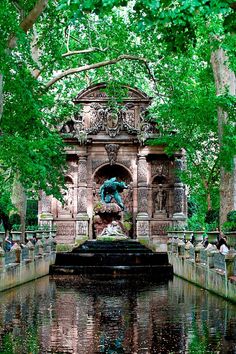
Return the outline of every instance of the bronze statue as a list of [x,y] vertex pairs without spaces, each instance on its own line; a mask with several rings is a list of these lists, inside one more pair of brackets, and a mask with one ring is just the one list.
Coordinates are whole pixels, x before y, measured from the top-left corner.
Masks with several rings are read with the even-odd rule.
[[125,208],[120,195],[119,193],[123,192],[123,190],[128,188],[128,186],[124,183],[126,182],[121,182],[117,181],[116,177],[114,177],[107,180],[105,181],[100,188],[99,193],[101,197],[101,200],[106,203],[111,203],[111,201],[113,198],[123,211]]

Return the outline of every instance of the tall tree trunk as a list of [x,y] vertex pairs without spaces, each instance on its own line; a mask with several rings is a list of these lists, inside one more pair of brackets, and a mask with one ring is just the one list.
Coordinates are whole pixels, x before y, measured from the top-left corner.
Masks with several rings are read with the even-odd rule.
[[27,201],[25,191],[22,185],[19,180],[19,175],[17,174],[14,179],[13,185],[12,188],[12,193],[11,197],[13,205],[16,207],[20,216],[21,226],[22,237],[21,242],[24,242],[25,229],[25,225],[26,211]]
[[[227,65],[227,57],[223,49],[220,48],[211,54],[211,62],[213,70],[215,81],[216,87],[216,91],[217,95],[221,95],[228,91],[229,95],[236,95],[236,82],[235,73],[231,71]],[[226,221],[228,212],[236,209],[236,159],[234,159],[234,167],[233,171],[229,172],[222,167],[221,166],[220,181],[220,224]],[[218,124],[219,142],[222,146],[222,140],[224,132],[224,125],[227,124],[227,114],[220,106],[218,109]]]
[[[22,238],[21,242],[25,242],[24,241],[26,218],[27,198],[24,187],[22,185],[19,179],[20,172],[15,175],[14,182],[12,188],[12,193],[11,197],[13,205],[16,207],[20,216],[21,224]],[[30,29],[32,29],[35,23],[39,17],[43,12],[48,4],[48,0],[37,0],[34,7],[19,25],[26,34]],[[17,36],[12,36],[8,43],[8,48],[12,49],[16,47],[17,43]],[[2,78],[0,74],[0,118],[1,120],[2,105],[1,94]],[[33,54],[36,55],[37,48],[35,46]],[[32,72],[33,76],[36,77],[37,71],[36,73]],[[33,58],[34,60],[34,55]]]

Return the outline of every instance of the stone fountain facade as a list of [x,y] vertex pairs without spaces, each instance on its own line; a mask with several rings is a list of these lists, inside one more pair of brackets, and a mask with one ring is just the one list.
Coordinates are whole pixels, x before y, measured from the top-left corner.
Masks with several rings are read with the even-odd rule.
[[[164,146],[156,146],[146,145],[145,140],[155,138],[159,134],[155,124],[145,119],[145,111],[152,101],[147,95],[137,89],[127,87],[126,96],[119,105],[114,106],[104,90],[107,85],[99,84],[90,87],[79,94],[74,101],[75,105],[80,105],[81,109],[79,114],[60,127],[60,131],[65,140],[68,169],[65,178],[67,189],[63,191],[64,199],[64,205],[54,198],[42,195],[39,205],[39,211],[41,222],[46,223],[52,223],[57,226],[57,243],[73,243],[78,239],[86,237],[94,239],[108,223],[118,215],[122,222],[126,219],[124,213],[129,215],[128,221],[131,226],[128,232],[131,238],[143,238],[162,241],[166,237],[166,227],[170,225],[183,224],[186,219],[186,191],[176,172],[184,169],[184,154],[181,150],[169,158],[165,153]],[[122,193],[122,198],[127,212],[120,212],[114,202],[106,206],[102,205],[99,194],[99,188],[105,180],[116,176],[118,180],[126,182],[129,188]]]

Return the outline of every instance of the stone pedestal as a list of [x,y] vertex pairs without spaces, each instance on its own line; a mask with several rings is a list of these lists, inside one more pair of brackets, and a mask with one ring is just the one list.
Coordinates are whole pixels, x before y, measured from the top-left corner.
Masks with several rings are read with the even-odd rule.
[[137,168],[138,176],[137,174],[138,188],[138,213],[136,219],[136,230],[137,238],[140,239],[145,239],[149,240],[150,234],[150,222],[148,212],[148,197],[147,174],[147,164],[146,157],[141,155],[138,156],[137,164]]
[[82,239],[88,238],[89,230],[89,217],[86,212],[81,212],[77,214],[76,219],[76,235],[75,244],[78,240],[79,241]]
[[45,212],[43,214],[42,212],[39,216],[40,225],[46,226],[47,225],[49,229],[52,229],[53,223],[53,215],[51,213]]
[[145,239],[149,240],[150,232],[150,221],[147,213],[143,212],[141,212],[137,214],[136,222],[137,238],[140,239]]

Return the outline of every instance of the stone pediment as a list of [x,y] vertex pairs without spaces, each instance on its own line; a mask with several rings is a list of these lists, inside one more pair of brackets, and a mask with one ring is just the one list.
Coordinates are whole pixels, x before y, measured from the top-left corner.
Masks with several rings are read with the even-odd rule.
[[[91,135],[95,140],[95,136],[100,134],[109,136],[107,138],[115,138],[121,134],[127,134],[137,138],[142,143],[154,133],[154,125],[145,120],[146,110],[149,105],[151,100],[146,94],[135,88],[131,88],[127,86],[123,86],[124,98],[119,97],[119,99],[116,105],[111,105],[110,103],[111,99],[104,90],[106,88],[106,84],[99,84],[90,87],[79,94],[74,101],[75,104],[81,104],[81,112],[63,125],[61,132],[77,139],[82,143],[86,142],[86,139]],[[113,97],[113,104],[114,102],[117,97]]]
[[[97,84],[89,87],[78,94],[78,95],[74,101],[74,103],[92,102],[103,101],[108,101],[110,98],[104,90],[106,88],[106,84],[104,83],[100,83],[102,84]],[[121,87],[128,90],[125,92],[125,96],[122,98],[125,102],[128,101],[136,101],[145,102],[149,104],[151,100],[147,95],[138,89],[136,88],[132,88],[127,86],[123,86]]]

